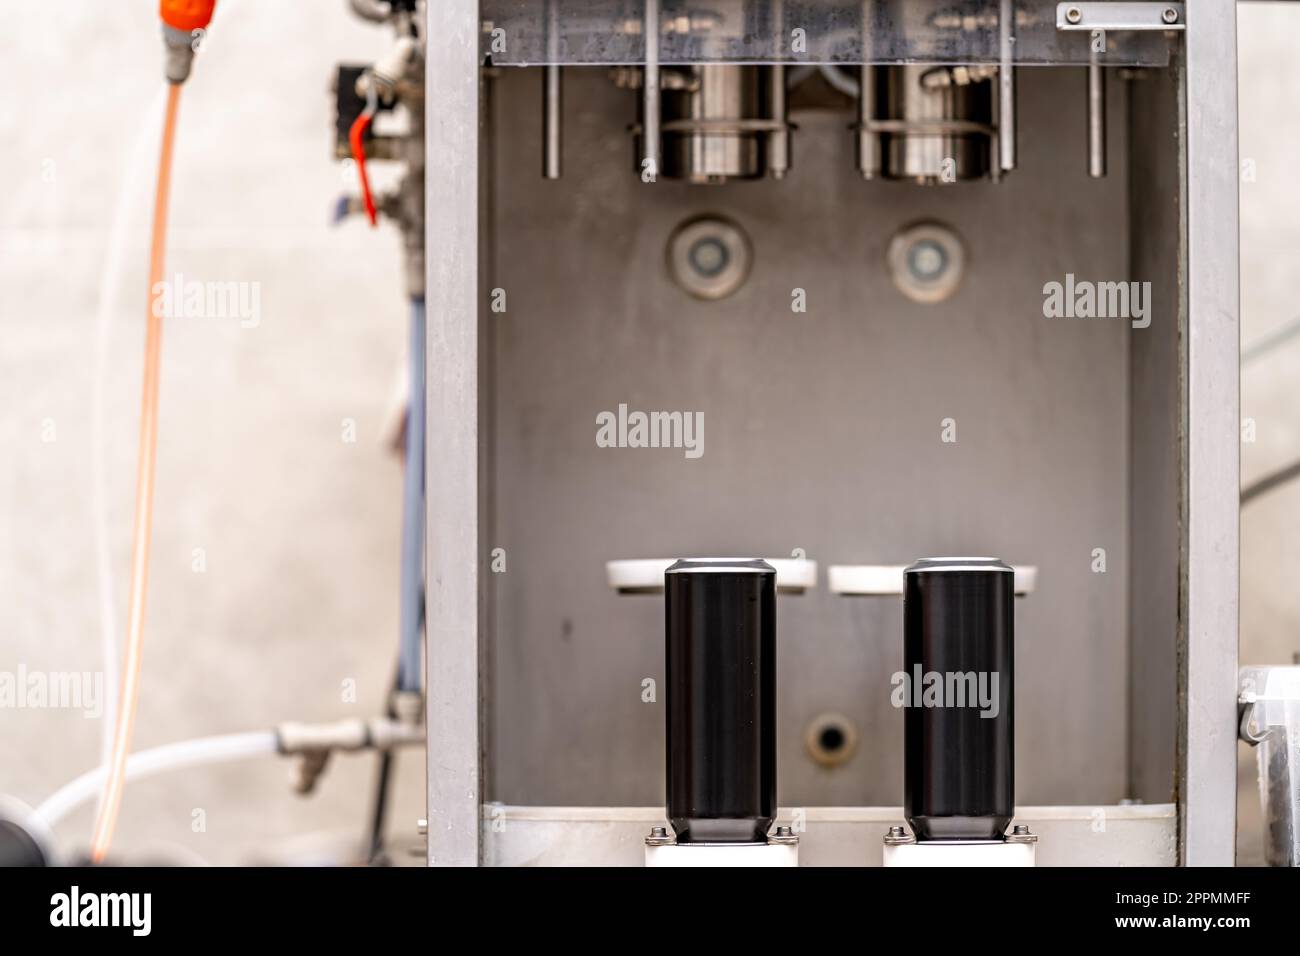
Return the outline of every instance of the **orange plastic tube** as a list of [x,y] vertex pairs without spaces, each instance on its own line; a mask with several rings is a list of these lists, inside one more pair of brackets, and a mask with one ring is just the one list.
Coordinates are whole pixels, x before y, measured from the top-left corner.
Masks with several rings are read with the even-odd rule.
[[101,862],[110,848],[119,814],[139,695],[148,576],[157,440],[162,327],[162,314],[155,301],[164,280],[164,255],[172,160],[179,100],[180,84],[169,85],[157,180],[152,230],[147,324],[138,459],[128,620],[113,746],[91,847],[92,861]]
[[377,212],[368,177],[364,144],[364,135],[373,118],[373,111],[368,109],[359,115],[350,128],[349,139],[352,155],[358,172],[364,207],[369,221],[373,228],[377,223]]

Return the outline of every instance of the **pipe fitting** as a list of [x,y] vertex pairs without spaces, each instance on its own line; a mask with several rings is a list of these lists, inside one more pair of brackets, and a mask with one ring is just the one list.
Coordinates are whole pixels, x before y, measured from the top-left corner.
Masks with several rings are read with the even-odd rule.
[[380,2],[380,0],[349,0],[350,7],[355,14],[361,18],[371,22],[381,23],[386,21],[392,13],[391,8],[388,4]]
[[416,691],[401,691],[394,694],[392,703],[394,717],[399,724],[405,727],[420,727],[423,715],[423,694]]
[[357,718],[322,724],[288,722],[280,724],[276,729],[277,748],[282,755],[289,755],[335,750],[350,752],[368,749],[385,750],[398,746],[417,743],[423,741],[423,729],[418,722],[401,722],[387,718],[361,719]]
[[188,31],[164,24],[162,30],[165,54],[164,72],[167,80],[173,84],[185,83],[190,74],[194,57],[192,34]]
[[300,755],[291,776],[294,791],[303,795],[311,793],[327,767],[330,758],[335,751],[354,752],[369,749],[387,751],[399,746],[421,743],[424,739],[423,727],[418,717],[404,721],[387,718],[351,719],[322,724],[287,722],[276,727],[276,743],[278,752],[285,756]]
[[[389,53],[373,65],[369,73],[380,92],[390,96],[395,88],[408,75],[408,70],[418,46],[418,41],[412,36],[401,36]],[[359,92],[362,83],[366,82],[366,73],[358,81]]]

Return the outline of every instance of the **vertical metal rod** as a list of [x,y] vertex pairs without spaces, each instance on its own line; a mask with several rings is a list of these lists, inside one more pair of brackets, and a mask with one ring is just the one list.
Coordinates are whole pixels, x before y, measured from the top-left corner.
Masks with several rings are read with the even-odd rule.
[[660,26],[659,9],[659,0],[645,0],[645,15],[643,27],[645,49],[643,87],[643,153],[642,176],[648,172],[651,179],[657,178],[660,167],[661,135],[660,108],[659,31]]
[[547,59],[543,77],[543,177],[550,180],[559,180],[562,174],[562,68],[559,64],[560,52],[560,36],[557,0],[548,0],[547,7],[546,29]]
[[545,179],[556,180],[561,179],[562,171],[562,68],[555,64],[546,64],[543,82],[543,175]]
[[[767,159],[768,171],[773,178],[779,180],[784,178],[790,167],[790,132],[786,129],[779,129],[770,133],[767,139],[768,155]],[[782,124],[786,122],[787,111],[785,98],[786,88],[785,65],[776,64],[771,67],[770,87],[770,96],[773,119]]]
[[[784,126],[787,116],[785,63],[777,62],[770,69],[770,116],[784,127],[769,133],[767,140],[767,164],[770,175],[777,180],[783,179],[790,167],[790,133]],[[777,56],[783,56],[785,51],[784,10],[783,0],[772,0],[771,11],[774,48]]]
[[989,178],[991,182],[998,183],[1002,181],[1001,149],[1000,140],[1001,118],[1001,103],[1000,80],[1003,71],[1000,65],[997,78],[991,82],[997,84],[990,102],[991,112],[991,123],[993,131],[989,138],[988,148]]
[[1015,29],[1013,0],[1001,0],[999,18],[1000,40],[1000,64],[998,74],[998,142],[1000,154],[1000,167],[1002,171],[1015,170],[1017,161],[1016,106],[1014,57]]
[[863,61],[859,74],[858,118],[857,139],[857,164],[862,177],[867,180],[874,179],[879,169],[879,140],[876,134],[868,130],[868,125],[873,118],[875,100],[873,54],[873,33],[874,5],[872,0],[863,0],[860,8],[862,56]]
[[1096,52],[1093,52],[1087,70],[1088,175],[1092,178],[1104,178],[1106,174],[1107,147],[1106,138],[1106,98],[1105,75]]

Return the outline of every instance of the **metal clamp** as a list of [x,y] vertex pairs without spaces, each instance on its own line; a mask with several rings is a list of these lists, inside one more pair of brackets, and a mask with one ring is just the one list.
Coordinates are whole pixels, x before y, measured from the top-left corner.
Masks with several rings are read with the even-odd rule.
[[[791,826],[783,825],[778,827],[766,837],[766,843],[770,845],[797,846],[800,840]],[[647,847],[673,846],[677,843],[675,835],[669,832],[668,827],[654,826],[644,842]]]
[[1238,700],[1239,714],[1239,739],[1253,747],[1258,745],[1268,738],[1270,731],[1266,728],[1261,729],[1256,719],[1258,703],[1253,694],[1248,695],[1244,694]]
[[[898,846],[909,845],[917,843],[916,837],[903,826],[892,826],[884,837],[885,846]],[[1016,824],[1004,837],[1001,842],[1019,844],[1037,844],[1039,837],[1029,831],[1028,826],[1023,824]]]
[[1056,26],[1059,31],[1124,31],[1128,32],[1149,31],[1183,31],[1186,25],[1185,4],[1181,2],[1060,2],[1056,9]]

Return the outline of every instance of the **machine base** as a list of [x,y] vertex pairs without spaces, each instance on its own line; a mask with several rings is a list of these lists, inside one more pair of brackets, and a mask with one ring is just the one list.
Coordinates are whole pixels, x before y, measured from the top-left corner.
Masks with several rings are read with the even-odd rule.
[[1035,867],[1035,842],[1000,841],[943,841],[892,843],[886,841],[883,852],[883,865],[887,867]]
[[691,844],[657,843],[648,840],[645,849],[645,867],[798,867],[798,841],[744,844],[700,843]]

